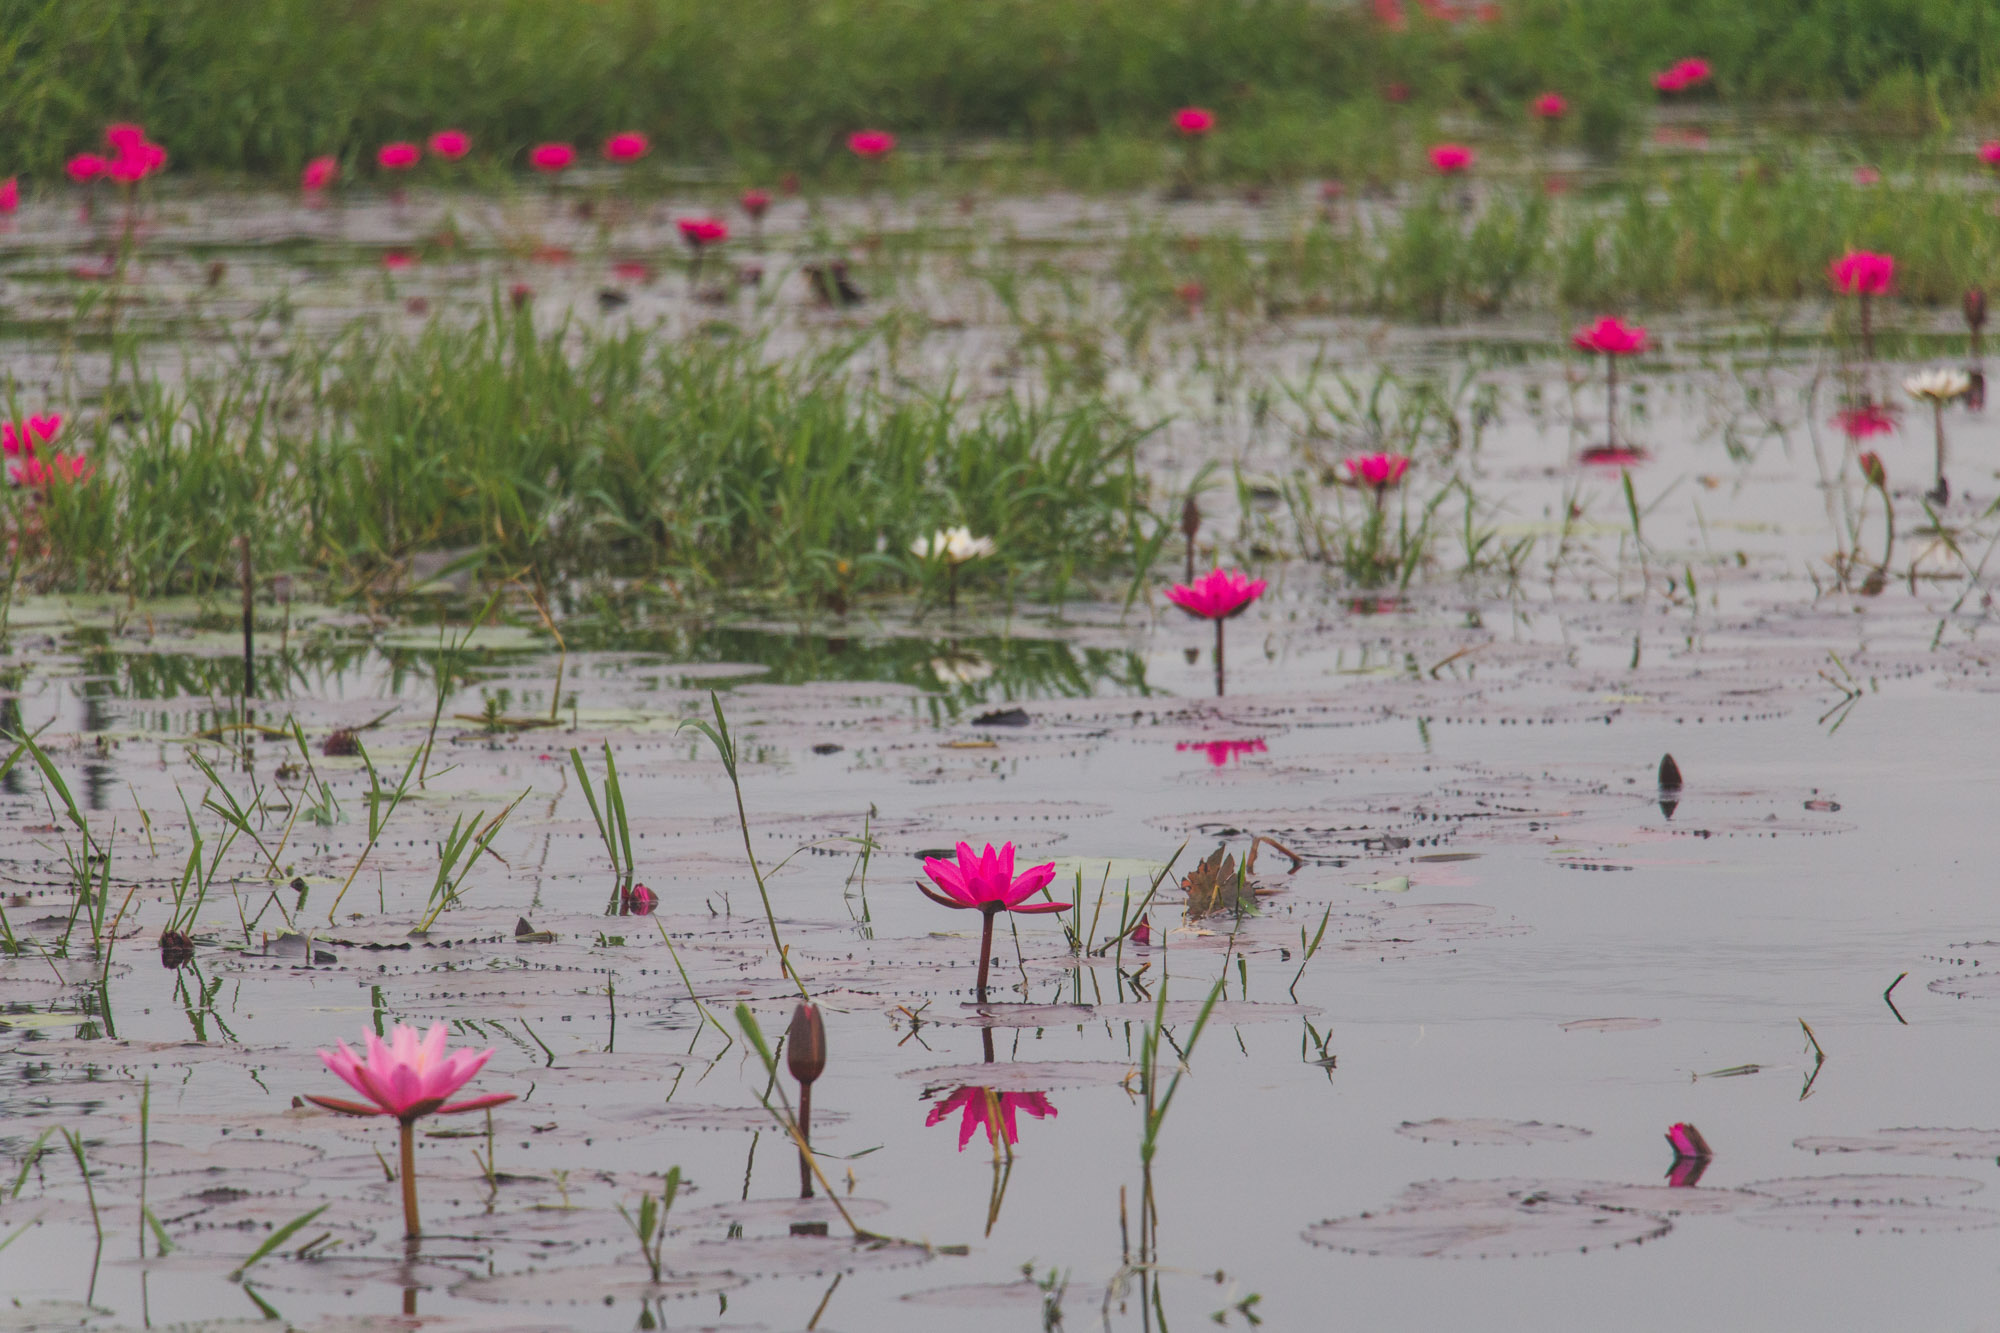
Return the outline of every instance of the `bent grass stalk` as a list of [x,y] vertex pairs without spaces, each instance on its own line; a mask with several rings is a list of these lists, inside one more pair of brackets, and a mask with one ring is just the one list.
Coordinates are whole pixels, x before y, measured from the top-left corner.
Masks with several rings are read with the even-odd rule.
[[[771,937],[783,970],[798,988],[803,999],[810,1004],[812,997],[790,962],[787,948],[781,940],[764,876],[758,864],[751,842],[739,776],[737,748],[715,691],[711,691],[711,704],[715,720],[713,725],[699,718],[685,720],[680,727],[694,729],[708,738],[718,751],[732,785],[747,859],[759,891]],[[739,1010],[739,1019],[747,1010]]]

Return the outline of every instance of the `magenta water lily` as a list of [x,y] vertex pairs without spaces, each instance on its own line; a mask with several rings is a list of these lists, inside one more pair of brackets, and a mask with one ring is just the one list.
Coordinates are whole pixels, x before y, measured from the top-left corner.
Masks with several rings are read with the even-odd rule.
[[1251,579],[1239,570],[1216,569],[1190,583],[1172,585],[1166,592],[1168,599],[1190,614],[1213,620],[1216,634],[1215,661],[1216,695],[1222,697],[1225,689],[1224,621],[1241,613],[1266,591],[1267,583],[1264,579]]
[[977,982],[978,1002],[986,1002],[994,918],[1002,911],[1033,914],[1067,911],[1072,904],[1052,901],[1031,902],[1032,897],[1044,891],[1055,875],[1053,862],[1034,867],[1015,877],[1015,846],[1009,841],[997,850],[989,843],[976,855],[969,844],[961,841],[956,848],[956,864],[933,857],[925,858],[925,871],[939,892],[919,883],[918,888],[930,899],[952,909],[980,911],[984,916]]

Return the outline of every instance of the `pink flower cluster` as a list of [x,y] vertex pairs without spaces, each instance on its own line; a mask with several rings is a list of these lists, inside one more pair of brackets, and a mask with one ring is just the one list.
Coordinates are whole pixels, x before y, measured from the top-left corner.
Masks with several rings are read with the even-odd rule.
[[0,422],[0,452],[7,456],[32,458],[36,455],[38,445],[52,443],[62,426],[64,419],[60,414],[31,415],[23,423]]
[[60,482],[80,482],[89,480],[95,471],[94,465],[81,455],[69,455],[58,452],[47,458],[29,456],[23,462],[11,465],[8,470],[9,479],[14,485],[33,488],[48,488]]
[[1670,94],[1679,93],[1707,82],[1712,77],[1712,66],[1707,60],[1699,58],[1685,58],[1654,76],[1654,84],[1659,91]]
[[78,184],[87,184],[102,178],[124,185],[134,185],[165,168],[169,156],[163,147],[147,139],[142,126],[129,123],[117,123],[106,127],[105,138],[110,153],[81,153],[71,158],[66,165],[67,174]]

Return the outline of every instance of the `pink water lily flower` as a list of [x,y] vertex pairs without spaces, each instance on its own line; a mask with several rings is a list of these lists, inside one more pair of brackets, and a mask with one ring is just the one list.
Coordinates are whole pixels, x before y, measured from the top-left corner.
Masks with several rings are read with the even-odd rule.
[[1893,256],[1882,253],[1862,251],[1848,251],[1829,265],[1829,278],[1834,288],[1844,294],[1874,295],[1888,293],[1893,281],[1895,264]]
[[308,192],[322,191],[334,183],[339,174],[338,160],[331,156],[320,156],[312,159],[305,165],[301,177],[301,188]]
[[932,857],[925,860],[925,872],[941,892],[936,892],[919,882],[918,887],[928,898],[949,908],[981,911],[984,920],[976,986],[978,1001],[985,1004],[995,916],[1003,911],[1033,914],[1067,911],[1072,904],[1048,901],[1028,903],[1029,897],[1046,889],[1055,874],[1053,862],[1034,867],[1014,877],[1015,846],[1009,841],[997,851],[988,843],[982,853],[975,854],[969,844],[961,842],[956,845],[957,864]]
[[12,213],[18,210],[19,202],[19,190],[17,178],[9,177],[0,182],[0,213]]
[[880,130],[865,129],[854,132],[848,136],[847,146],[852,153],[865,159],[879,159],[894,150],[897,141],[894,134]]
[[498,1105],[515,1098],[511,1093],[491,1094],[454,1101],[448,1100],[478,1073],[494,1052],[447,1051],[448,1029],[438,1023],[420,1038],[416,1028],[397,1023],[386,1043],[372,1032],[365,1034],[365,1062],[340,1041],[337,1052],[318,1051],[325,1065],[367,1101],[309,1095],[307,1099],[327,1109],[356,1116],[391,1116],[400,1123],[401,1175],[407,1236],[420,1235],[415,1189],[414,1122],[424,1115],[465,1113]]
[[1564,117],[1568,110],[1568,102],[1560,93],[1548,91],[1534,98],[1530,104],[1531,114],[1544,120],[1555,120]]
[[385,170],[397,171],[408,170],[415,167],[421,159],[421,150],[416,144],[407,142],[391,142],[380,147],[376,155],[378,166]]
[[1467,172],[1476,159],[1472,150],[1462,145],[1446,143],[1434,146],[1429,151],[1429,159],[1434,169],[1442,175],[1453,175]]
[[925,859],[925,872],[942,893],[934,892],[920,884],[920,889],[934,901],[951,908],[980,910],[989,913],[1001,910],[1024,913],[1045,913],[1067,910],[1072,904],[1055,902],[1027,903],[1028,898],[1045,888],[1053,880],[1054,864],[1050,863],[1028,869],[1017,878],[1013,873],[1016,848],[1008,841],[997,852],[990,843],[977,855],[965,841],[956,844],[957,864],[933,857]]
[[1208,109],[1196,106],[1188,106],[1180,109],[1174,113],[1173,122],[1175,129],[1184,136],[1197,137],[1205,135],[1212,131],[1218,121],[1215,114]]
[[[935,1126],[956,1112],[962,1112],[957,1146],[962,1153],[977,1130],[984,1129],[991,1144],[997,1147],[1001,1133],[1010,1146],[1018,1141],[1017,1113],[1024,1112],[1036,1118],[1054,1118],[1058,1112],[1042,1092],[1000,1092],[986,1087],[964,1086],[932,1108],[926,1120],[926,1127]],[[999,1129],[994,1128],[997,1116]]]
[[1390,487],[1398,484],[1407,472],[1411,459],[1405,455],[1389,453],[1376,454],[1352,457],[1343,461],[1341,469],[1350,483],[1369,487],[1380,493]]
[[722,220],[710,217],[680,219],[677,224],[684,241],[698,249],[724,241],[729,237],[729,227]]
[[1627,325],[1615,317],[1606,315],[1593,324],[1578,328],[1571,337],[1573,345],[1583,351],[1614,356],[1635,355],[1644,351],[1647,344],[1647,331],[1643,326]]
[[651,149],[648,137],[642,133],[629,131],[612,134],[603,145],[603,156],[609,161],[617,163],[629,163],[642,157]]
[[1713,1157],[1713,1152],[1697,1128],[1690,1123],[1680,1122],[1669,1127],[1666,1136],[1677,1157],[1706,1159]]
[[28,453],[32,453],[37,443],[52,443],[62,427],[65,418],[59,414],[31,415],[23,425],[22,437]]
[[471,139],[467,133],[456,129],[445,129],[432,134],[428,140],[428,146],[435,155],[450,161],[456,161],[466,156],[471,149]]
[[1165,593],[1168,599],[1190,613],[1203,618],[1218,620],[1238,615],[1267,589],[1267,580],[1253,580],[1240,571],[1216,569],[1187,585],[1174,584]]
[[768,191],[754,188],[744,191],[739,198],[739,207],[755,221],[760,221],[772,202],[772,197]]
[[512,1101],[514,1093],[489,1094],[452,1103],[449,1099],[478,1073],[494,1052],[461,1050],[447,1054],[448,1028],[440,1022],[420,1037],[417,1029],[398,1023],[386,1043],[373,1033],[365,1034],[366,1059],[359,1058],[342,1040],[337,1051],[318,1051],[325,1065],[368,1101],[364,1102],[310,1095],[307,1099],[328,1109],[359,1116],[385,1115],[407,1121],[431,1114],[457,1114]]
[[1982,142],[1977,150],[1977,156],[1982,163],[1990,167],[2000,168],[2000,140]]
[[1857,406],[1842,409],[1836,413],[1834,421],[1848,438],[1858,440],[1895,432],[1899,423],[1892,407],[1872,402],[1864,402]]
[[69,159],[65,167],[66,172],[72,180],[80,184],[86,184],[103,176],[108,172],[111,163],[104,157],[94,153],[81,153]]
[[529,152],[529,162],[534,169],[546,173],[559,173],[572,165],[575,159],[575,149],[566,143],[551,142],[538,145]]

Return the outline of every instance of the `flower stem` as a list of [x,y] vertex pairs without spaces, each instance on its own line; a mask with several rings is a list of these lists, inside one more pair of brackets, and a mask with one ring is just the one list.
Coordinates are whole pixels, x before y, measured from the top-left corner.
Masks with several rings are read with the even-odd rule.
[[1872,337],[1871,304],[1870,293],[1864,290],[1859,293],[1860,326],[1863,348],[1864,360],[1872,362],[1874,358]]
[[1616,450],[1616,428],[1617,362],[1615,357],[1607,354],[1607,448]]
[[[798,1113],[796,1118],[801,1139],[809,1146],[811,1129],[811,1082],[801,1082]],[[801,1189],[800,1199],[812,1199],[813,1193],[811,1162],[806,1149],[802,1148],[799,1154]]]
[[977,979],[977,1002],[984,1005],[987,1001],[988,979],[994,920],[998,910],[998,906],[988,906],[983,911],[983,927]]
[[1944,473],[1946,442],[1943,420],[1944,399],[1936,399],[1934,403],[1935,451],[1935,493],[1941,497],[1947,493]]
[[415,1176],[415,1158],[414,1119],[400,1120],[400,1173],[407,1240],[415,1240],[421,1235]]
[[1216,642],[1214,657],[1215,663],[1216,697],[1224,697],[1225,687],[1224,620],[1218,617],[1215,622]]

